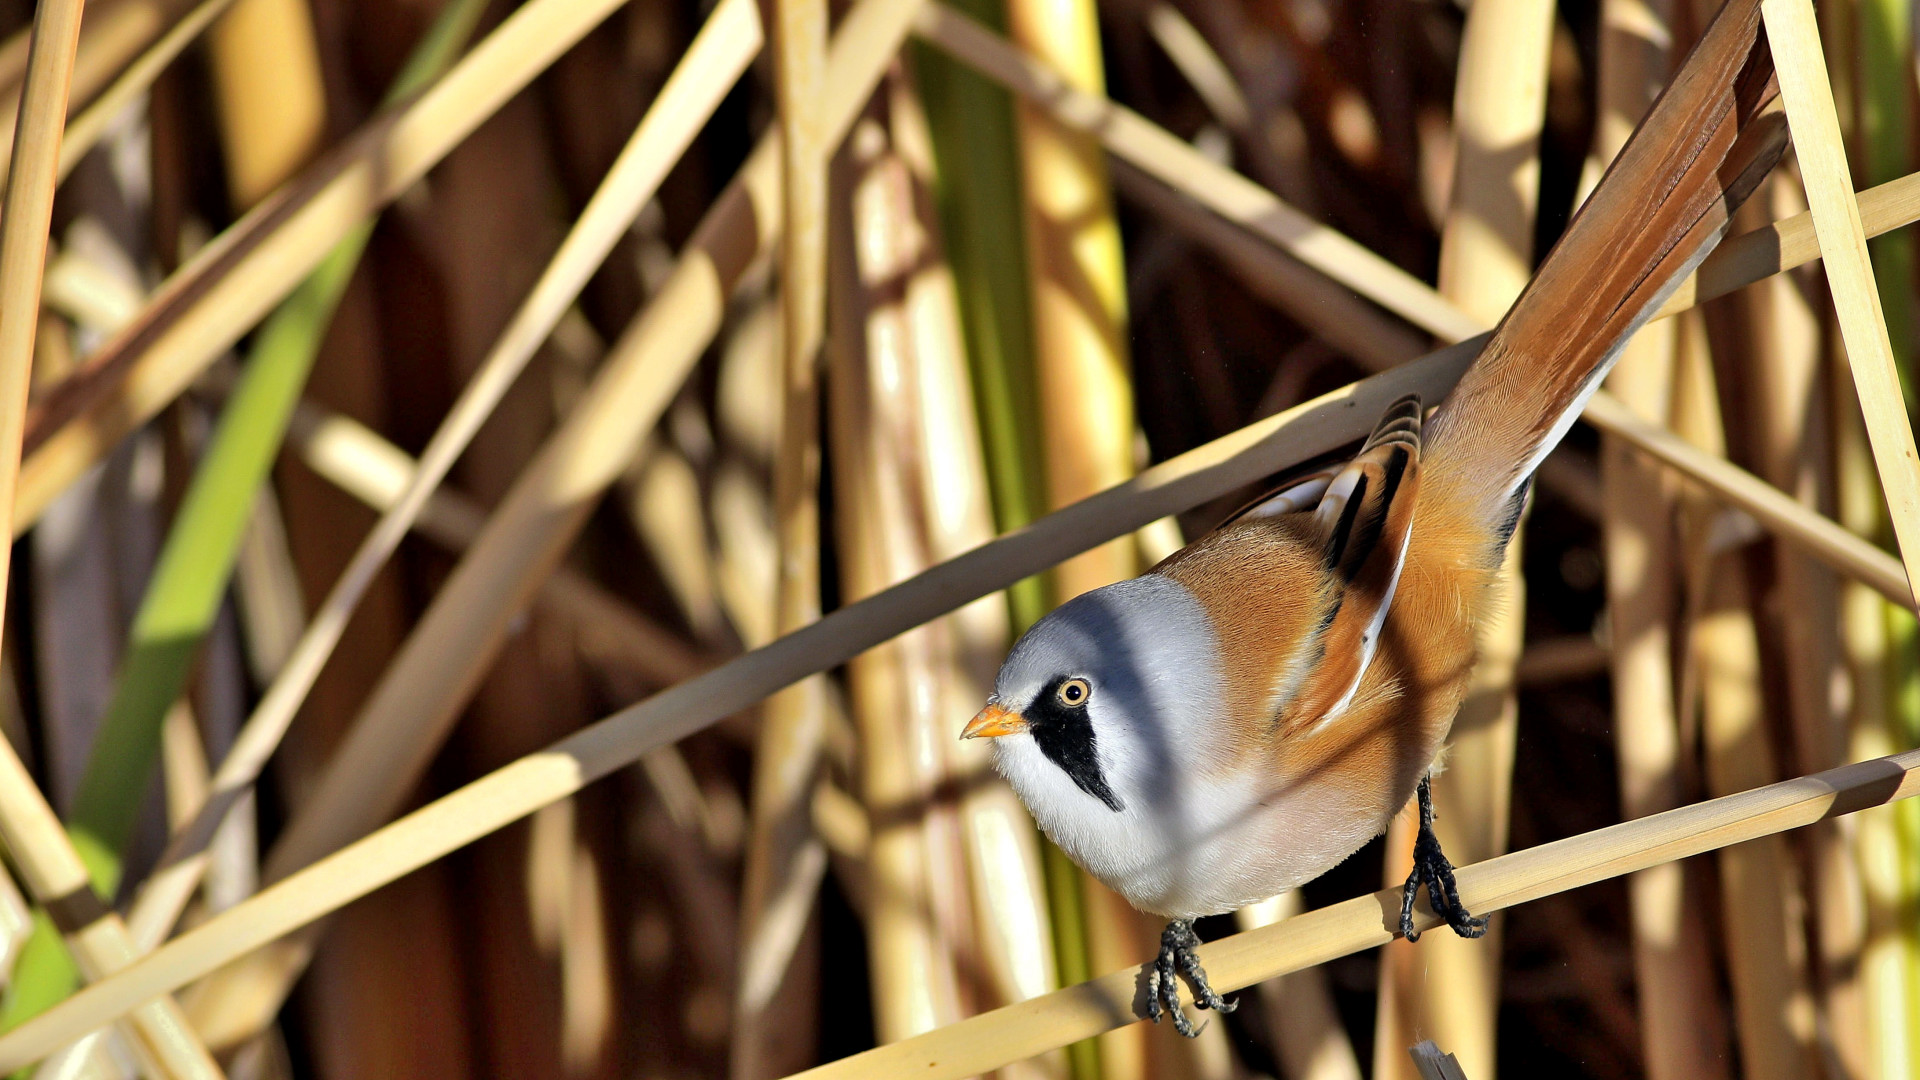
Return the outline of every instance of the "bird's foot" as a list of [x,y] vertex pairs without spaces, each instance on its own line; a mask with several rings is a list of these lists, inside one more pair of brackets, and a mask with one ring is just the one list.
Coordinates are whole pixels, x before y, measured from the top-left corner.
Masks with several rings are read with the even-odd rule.
[[1201,943],[1190,920],[1177,919],[1169,922],[1162,935],[1161,948],[1148,979],[1148,1016],[1157,1025],[1163,1013],[1169,1014],[1176,1030],[1185,1037],[1196,1038],[1200,1030],[1186,1016],[1181,1007],[1178,988],[1178,975],[1184,975],[1193,989],[1195,1007],[1229,1014],[1237,1008],[1237,1003],[1223,998],[1211,988],[1195,950]]
[[1414,847],[1413,869],[1404,886],[1400,925],[1401,932],[1408,941],[1417,941],[1420,935],[1414,926],[1413,911],[1418,887],[1426,885],[1431,910],[1444,919],[1457,935],[1466,938],[1479,938],[1487,932],[1488,919],[1470,914],[1460,900],[1452,866],[1443,853],[1433,827],[1434,815],[1429,778],[1422,777],[1417,791],[1420,824]]

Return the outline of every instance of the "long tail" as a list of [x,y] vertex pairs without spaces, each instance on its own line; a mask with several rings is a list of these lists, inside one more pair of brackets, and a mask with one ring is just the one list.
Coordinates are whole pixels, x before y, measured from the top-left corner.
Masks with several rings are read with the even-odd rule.
[[1634,330],[1647,321],[1717,243],[1734,211],[1778,159],[1787,142],[1771,57],[1761,29],[1759,0],[1728,0],[1501,324],[1481,355],[1429,423],[1427,476],[1473,521],[1497,530],[1510,524],[1532,472],[1570,427]]

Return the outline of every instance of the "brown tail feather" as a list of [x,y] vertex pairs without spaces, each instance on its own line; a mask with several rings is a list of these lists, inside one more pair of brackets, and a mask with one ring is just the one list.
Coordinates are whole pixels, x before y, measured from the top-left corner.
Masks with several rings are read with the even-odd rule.
[[1774,105],[1777,94],[1771,57],[1760,25],[1759,0],[1729,0],[1521,295],[1477,361],[1428,424],[1429,484],[1446,483],[1475,517],[1493,527],[1510,515],[1514,499],[1539,462],[1564,434],[1633,331],[1651,316],[1718,241],[1734,209],[1752,192],[1786,147],[1785,121]]

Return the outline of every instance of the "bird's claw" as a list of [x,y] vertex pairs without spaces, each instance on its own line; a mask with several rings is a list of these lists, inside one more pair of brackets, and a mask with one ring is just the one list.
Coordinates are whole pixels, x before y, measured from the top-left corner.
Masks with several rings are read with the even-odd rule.
[[1164,1013],[1169,1014],[1175,1029],[1185,1037],[1196,1038],[1200,1030],[1184,1015],[1179,997],[1178,976],[1183,974],[1193,988],[1194,1003],[1197,1008],[1229,1013],[1237,1009],[1237,1003],[1223,998],[1211,988],[1195,950],[1201,943],[1190,920],[1171,920],[1163,933],[1160,950],[1148,978],[1147,1006],[1149,1018],[1157,1024]]
[[1401,934],[1410,942],[1417,941],[1421,933],[1414,928],[1413,911],[1418,887],[1427,886],[1429,905],[1461,938],[1480,938],[1487,932],[1488,918],[1472,916],[1460,900],[1452,866],[1443,853],[1433,827],[1434,815],[1429,778],[1423,776],[1417,790],[1420,824],[1414,847],[1413,869],[1404,886],[1400,923]]

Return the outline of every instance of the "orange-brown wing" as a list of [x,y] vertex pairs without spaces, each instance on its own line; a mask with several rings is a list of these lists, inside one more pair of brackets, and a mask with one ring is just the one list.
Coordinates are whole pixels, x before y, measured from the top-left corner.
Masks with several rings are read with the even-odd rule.
[[1323,559],[1334,588],[1317,630],[1319,659],[1305,671],[1297,689],[1287,696],[1281,712],[1281,728],[1288,733],[1306,730],[1338,717],[1350,703],[1374,655],[1404,565],[1420,481],[1422,409],[1419,397],[1408,395],[1389,408],[1358,455],[1330,483],[1314,515],[1324,535]]

